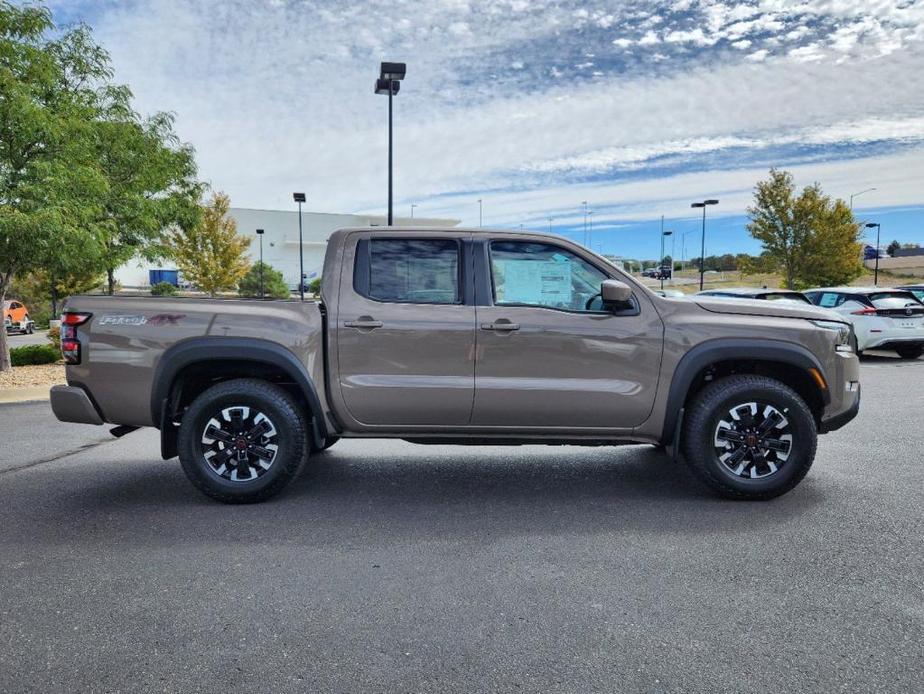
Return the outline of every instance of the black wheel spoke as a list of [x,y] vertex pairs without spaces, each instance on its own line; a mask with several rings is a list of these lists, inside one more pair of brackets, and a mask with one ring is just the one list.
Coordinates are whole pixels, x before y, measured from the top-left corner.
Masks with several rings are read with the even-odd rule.
[[232,429],[234,434],[241,432],[243,428],[243,410],[239,408],[236,408],[231,410],[230,416]]
[[251,452],[259,458],[268,462],[271,462],[275,456],[275,453],[271,450],[256,444],[251,446]]
[[718,437],[732,442],[743,442],[745,438],[744,434],[733,430],[725,428],[718,429]]
[[772,439],[764,438],[761,443],[762,446],[770,450],[782,452],[788,452],[790,448],[790,442],[778,439]]
[[205,435],[210,438],[229,444],[233,443],[234,439],[230,434],[214,426],[209,426],[206,430]]
[[258,424],[249,430],[246,435],[252,440],[255,440],[259,437],[271,431],[271,427],[267,420],[264,419]]

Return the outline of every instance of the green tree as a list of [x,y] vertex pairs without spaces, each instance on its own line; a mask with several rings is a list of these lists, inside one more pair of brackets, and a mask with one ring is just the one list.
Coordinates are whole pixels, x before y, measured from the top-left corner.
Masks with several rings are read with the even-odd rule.
[[[106,86],[111,75],[107,55],[92,43],[87,27],[81,26],[56,34],[48,9],[0,2],[0,303],[5,299],[14,276],[51,266],[64,267],[70,259],[94,253],[100,241],[94,221],[100,212],[99,198],[107,191],[107,180],[99,168],[95,150],[97,118],[114,96]],[[5,331],[0,331],[0,372],[11,368]]]
[[199,221],[188,229],[176,228],[168,232],[165,249],[174,260],[186,279],[211,296],[215,296],[218,292],[233,290],[248,271],[249,263],[245,254],[251,240],[237,234],[236,222],[229,216],[230,200],[226,194],[217,191],[202,209]]
[[143,120],[123,102],[108,111],[99,126],[98,152],[101,166],[110,184],[102,203],[102,213],[98,221],[102,234],[108,293],[114,293],[114,271],[137,255],[149,260],[158,260],[166,255],[163,240],[163,231],[170,226],[193,227],[197,221],[202,190],[196,179],[196,169],[192,147],[180,142],[173,130],[174,116],[162,112]]
[[796,289],[819,285],[847,283],[860,275],[863,269],[860,260],[860,226],[854,219],[849,207],[841,200],[832,201],[830,197],[824,195],[818,183],[806,187],[797,196],[791,173],[771,168],[769,179],[757,183],[754,204],[747,209],[750,220],[747,228],[753,237],[762,243],[763,249],[759,264],[763,270],[781,273],[786,288]]
[[895,251],[902,248],[902,244],[897,240],[893,240],[886,248],[886,253],[891,256],[894,255]]
[[264,296],[279,299],[289,298],[290,292],[281,272],[268,265],[259,261],[251,267],[240,281],[238,287],[239,295],[246,297],[261,297],[261,264],[263,273],[263,286]]

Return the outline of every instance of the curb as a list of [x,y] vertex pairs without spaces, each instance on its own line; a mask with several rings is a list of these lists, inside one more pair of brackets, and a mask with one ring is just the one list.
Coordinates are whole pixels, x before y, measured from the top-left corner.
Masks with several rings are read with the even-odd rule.
[[6,404],[48,400],[50,396],[50,391],[51,385],[44,385],[40,386],[18,387],[4,389],[0,389],[0,404]]

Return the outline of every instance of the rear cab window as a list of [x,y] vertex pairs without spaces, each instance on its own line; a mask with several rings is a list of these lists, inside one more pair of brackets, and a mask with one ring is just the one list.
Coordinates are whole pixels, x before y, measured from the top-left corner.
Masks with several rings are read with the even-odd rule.
[[354,270],[354,290],[359,294],[375,301],[393,303],[458,304],[462,302],[460,271],[461,244],[458,239],[374,238],[361,240],[357,246],[357,258]]

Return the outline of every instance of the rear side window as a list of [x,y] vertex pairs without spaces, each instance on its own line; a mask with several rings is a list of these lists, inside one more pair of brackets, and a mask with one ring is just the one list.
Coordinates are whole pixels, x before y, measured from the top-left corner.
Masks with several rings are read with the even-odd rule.
[[354,279],[355,288],[358,293],[378,301],[398,303],[454,304],[461,302],[460,285],[460,243],[455,239],[373,239],[360,242],[357,251],[358,256],[367,255],[361,261],[358,257]]
[[832,292],[822,292],[817,300],[817,305],[826,308],[832,308],[844,302],[838,293]]

